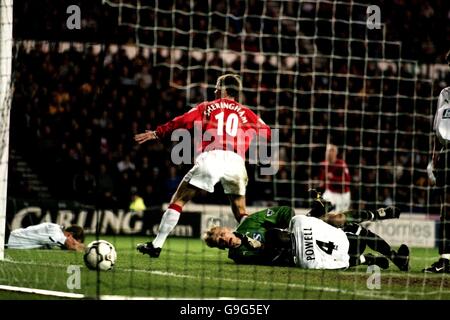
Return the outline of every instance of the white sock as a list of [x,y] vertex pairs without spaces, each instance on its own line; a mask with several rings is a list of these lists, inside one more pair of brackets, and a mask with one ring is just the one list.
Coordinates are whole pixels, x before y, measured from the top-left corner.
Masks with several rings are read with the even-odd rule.
[[359,259],[360,260],[360,264],[364,264],[366,261],[366,257],[365,259],[364,255],[361,255]]
[[164,214],[161,220],[157,236],[156,237],[152,242],[154,247],[157,248],[162,248],[163,245],[166,240],[166,239],[170,232],[174,229],[178,222],[180,216],[180,212],[177,211],[172,209],[167,209]]
[[440,257],[444,259],[450,260],[450,254],[441,254]]

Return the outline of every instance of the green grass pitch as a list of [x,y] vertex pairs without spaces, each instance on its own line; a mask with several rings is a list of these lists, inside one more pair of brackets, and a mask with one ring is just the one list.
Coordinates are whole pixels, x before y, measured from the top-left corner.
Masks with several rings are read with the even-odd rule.
[[[6,285],[83,294],[87,297],[95,298],[97,293],[104,295],[143,297],[162,299],[217,299],[221,298],[278,300],[319,299],[347,300],[360,299],[450,299],[450,275],[433,275],[421,273],[421,269],[430,264],[437,258],[437,250],[413,248],[411,252],[411,272],[400,272],[392,263],[389,269],[381,271],[380,288],[369,289],[367,283],[371,274],[367,272],[367,265],[343,271],[321,270],[303,270],[298,268],[237,265],[227,258],[227,251],[209,248],[199,239],[169,238],[159,259],[152,259],[135,251],[135,244],[149,240],[142,237],[128,237],[124,236],[110,237],[103,236],[102,238],[114,244],[117,250],[118,258],[115,268],[110,271],[98,273],[87,269],[83,262],[83,254],[59,250],[16,250],[6,249],[5,254],[6,260],[0,263],[0,285]],[[67,284],[70,275],[67,270],[69,265],[80,265],[81,284],[79,289],[68,289]],[[52,297],[6,291],[0,290],[0,299],[57,299]],[[89,237],[86,242],[92,241],[94,237]]]

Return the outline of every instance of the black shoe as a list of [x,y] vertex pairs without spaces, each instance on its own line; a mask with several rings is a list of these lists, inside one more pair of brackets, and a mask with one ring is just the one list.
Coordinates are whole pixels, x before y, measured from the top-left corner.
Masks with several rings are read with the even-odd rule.
[[374,220],[396,219],[398,219],[400,215],[401,212],[400,209],[394,206],[388,206],[390,207],[382,208],[381,208],[375,211],[374,214],[375,215]]
[[161,250],[161,248],[156,248],[154,247],[152,242],[148,242],[146,243],[142,243],[137,245],[136,249],[140,252],[144,254],[148,254],[150,257],[157,258],[159,257]]
[[392,260],[395,265],[402,271],[408,271],[409,269],[409,262],[410,258],[409,256],[410,254],[408,246],[404,244],[402,244],[394,255],[393,259]]
[[427,273],[450,273],[450,262],[448,259],[440,258],[437,262],[433,263],[431,267],[427,268],[422,270],[422,272]]
[[311,209],[308,214],[310,216],[319,218],[326,214],[334,209],[334,207],[331,202],[327,201],[328,200],[323,199],[321,193],[317,191],[314,189],[309,189],[310,193],[313,199],[312,206],[311,204]]
[[368,265],[376,265],[380,267],[382,269],[388,269],[389,267],[389,261],[386,257],[382,256],[375,256],[369,253],[370,254],[364,254],[364,256],[366,260],[365,264]]

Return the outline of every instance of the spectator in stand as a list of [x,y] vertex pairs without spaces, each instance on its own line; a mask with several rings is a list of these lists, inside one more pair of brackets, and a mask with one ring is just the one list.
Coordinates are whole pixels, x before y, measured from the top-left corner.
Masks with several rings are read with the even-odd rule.
[[320,174],[319,178],[321,182],[319,188],[324,191],[323,196],[324,199],[329,201],[334,205],[334,210],[339,212],[348,210],[350,209],[351,199],[350,187],[349,185],[351,180],[348,168],[346,162],[342,159],[338,159],[338,149],[336,145],[328,144],[326,148],[325,160],[321,162]]
[[95,201],[96,181],[95,177],[89,170],[85,168],[79,174],[74,177],[73,182],[73,191],[77,194],[78,198],[87,203],[92,203]]
[[106,165],[102,163],[99,167],[99,171],[100,171],[97,175],[96,179],[97,193],[96,198],[97,196],[98,205],[104,208],[115,208],[117,205],[117,200],[115,197],[115,191],[114,184],[115,186],[114,180]]
[[129,155],[126,155],[125,158],[117,163],[117,167],[120,172],[129,171],[127,170],[134,171],[136,168],[135,164],[131,161],[131,159]]
[[129,207],[130,211],[135,212],[141,212],[147,209],[143,199],[138,193],[138,191],[136,187],[132,187],[131,190],[131,202]]
[[167,199],[170,199],[177,189],[178,186],[182,180],[182,177],[178,175],[176,166],[170,166],[169,169],[169,173],[167,178],[165,182],[165,186],[166,194]]

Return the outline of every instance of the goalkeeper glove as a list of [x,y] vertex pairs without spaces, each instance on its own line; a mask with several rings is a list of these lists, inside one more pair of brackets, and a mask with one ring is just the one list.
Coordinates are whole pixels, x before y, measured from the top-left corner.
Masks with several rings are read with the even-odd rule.
[[317,218],[321,217],[334,209],[334,207],[331,202],[328,201],[322,198],[321,193],[316,191],[315,189],[310,189],[309,191],[314,199],[312,204],[311,209],[308,214],[310,216],[316,217]]
[[248,243],[252,248],[256,249],[261,248],[262,245],[261,242],[255,239],[251,238],[247,236],[246,235],[246,239]]

